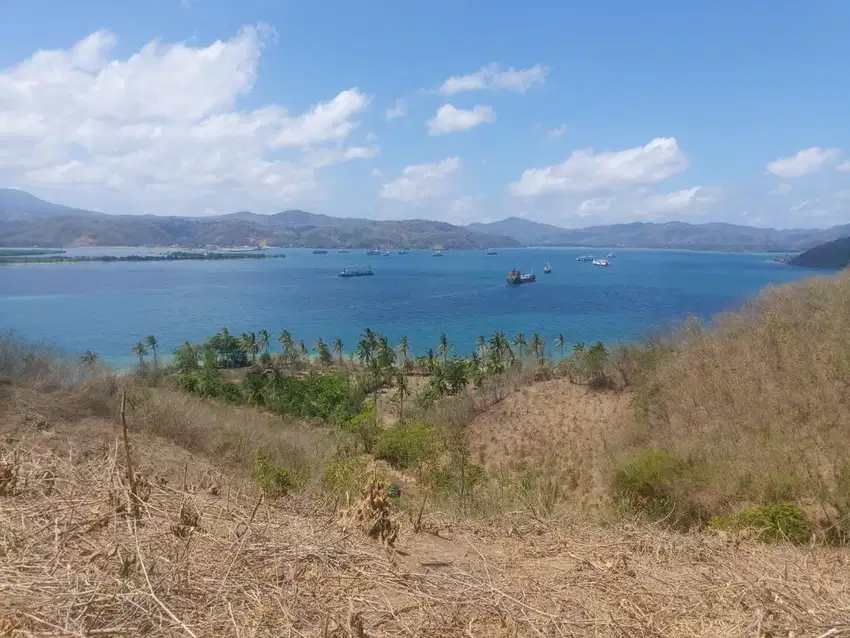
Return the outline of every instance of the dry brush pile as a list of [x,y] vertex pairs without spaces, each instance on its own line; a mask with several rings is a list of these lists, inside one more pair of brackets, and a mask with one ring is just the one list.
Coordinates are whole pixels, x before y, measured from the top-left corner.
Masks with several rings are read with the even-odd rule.
[[[497,526],[424,527],[432,531],[415,534],[411,522],[400,520],[378,484],[367,484],[361,499],[344,512],[307,512],[304,503],[289,501],[270,503],[240,485],[198,480],[192,469],[174,482],[127,467],[125,443],[120,436],[103,456],[75,463],[69,455],[57,456],[26,440],[4,445],[0,510],[0,636],[312,636],[333,637],[392,636],[772,636],[850,636],[850,593],[846,555],[836,550],[757,546],[718,537],[669,534],[650,528],[549,527],[517,520]],[[150,468],[150,458],[134,466]]]

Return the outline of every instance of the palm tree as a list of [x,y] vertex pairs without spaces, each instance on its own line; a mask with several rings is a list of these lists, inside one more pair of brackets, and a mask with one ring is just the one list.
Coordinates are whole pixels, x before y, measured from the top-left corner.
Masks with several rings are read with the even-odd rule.
[[334,353],[338,356],[339,365],[342,366],[343,362],[343,354],[344,346],[343,342],[340,338],[336,338],[333,343]]
[[140,365],[144,365],[144,358],[148,353],[144,343],[140,341],[130,350],[132,354],[139,357]]
[[332,362],[333,358],[329,349],[327,345],[321,337],[319,337],[315,345],[315,347],[320,363],[324,366],[329,366]]
[[260,349],[260,348],[256,333],[252,332],[244,332],[241,336],[240,343],[241,347],[248,353],[251,355],[252,363],[256,363],[256,356]]
[[399,421],[401,424],[404,420],[404,399],[409,393],[409,388],[407,378],[403,371],[397,371],[395,379],[397,390],[399,405]]
[[563,334],[559,334],[555,340],[554,347],[560,350],[560,356],[562,362],[564,358],[564,350],[567,344],[567,342],[564,338]]
[[444,358],[444,362],[447,362],[449,352],[451,351],[452,346],[448,341],[446,333],[441,333],[440,338],[440,342],[438,348],[438,353]]
[[263,354],[267,352],[270,344],[270,334],[265,328],[259,331],[257,338],[257,344],[259,351]]
[[485,355],[487,350],[487,342],[486,338],[482,335],[480,335],[477,340],[476,352],[482,359]]
[[158,367],[157,351],[158,345],[159,345],[155,336],[153,335],[148,335],[145,340],[145,344],[151,351],[153,355],[154,361],[154,368]]
[[402,368],[406,368],[409,362],[410,350],[408,339],[406,336],[402,336],[397,347],[397,351],[401,360]]
[[81,355],[80,360],[82,364],[88,367],[92,367],[96,364],[99,359],[99,355],[91,350],[87,350]]
[[361,364],[368,365],[372,360],[374,356],[374,350],[373,335],[370,329],[366,329],[362,335],[356,349],[356,354]]
[[520,363],[522,361],[523,353],[523,349],[527,344],[526,337],[523,332],[518,332],[514,338],[513,343],[518,349]]
[[294,362],[294,342],[291,333],[287,330],[283,330],[279,336],[278,341],[280,343],[282,350],[282,357],[285,364],[290,365]]
[[538,360],[538,362],[542,364],[545,356],[545,339],[538,333],[534,333],[531,338],[530,347],[532,351]]

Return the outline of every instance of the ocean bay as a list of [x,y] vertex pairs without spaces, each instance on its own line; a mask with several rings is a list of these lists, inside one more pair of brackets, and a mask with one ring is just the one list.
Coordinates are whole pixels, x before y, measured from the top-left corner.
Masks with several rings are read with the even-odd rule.
[[[576,256],[588,253],[604,256],[609,250],[568,248],[546,249],[502,249],[492,256],[480,251],[447,251],[437,259],[428,251],[367,257],[364,250],[317,255],[308,249],[286,249],[286,259],[177,262],[133,262],[13,265],[0,267],[0,331],[15,330],[27,339],[44,341],[73,356],[92,349],[108,362],[120,366],[132,364],[131,346],[150,333],[156,335],[165,353],[187,341],[198,342],[225,326],[233,333],[266,329],[275,337],[284,329],[311,346],[320,336],[327,341],[340,337],[350,352],[365,327],[385,333],[393,343],[405,334],[417,355],[436,345],[443,331],[460,354],[473,350],[477,337],[501,330],[508,334],[540,332],[550,344],[559,333],[570,342],[602,340],[609,344],[636,338],[655,328],[675,323],[692,314],[707,317],[738,305],[767,285],[811,276],[812,271],[775,264],[766,254],[617,249],[608,269],[574,261]],[[504,278],[512,267],[537,273],[537,283],[511,287]],[[126,254],[143,252],[138,249],[71,248],[67,255]],[[339,278],[337,273],[346,266],[373,267],[375,277]],[[554,268],[552,274],[542,274],[546,262]]]

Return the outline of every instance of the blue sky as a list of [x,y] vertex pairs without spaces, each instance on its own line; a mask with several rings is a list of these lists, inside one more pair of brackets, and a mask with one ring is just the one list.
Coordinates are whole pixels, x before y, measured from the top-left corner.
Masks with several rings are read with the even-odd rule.
[[465,223],[517,215],[570,227],[630,220],[728,221],[771,226],[825,226],[850,221],[850,3],[837,1],[676,3],[669,1],[431,3],[157,0],[138,5],[90,0],[82,3],[32,0],[4,3],[0,32],[0,185],[22,188],[55,201],[118,213],[209,214],[244,209],[269,212],[295,207],[336,215],[387,218],[423,217]]

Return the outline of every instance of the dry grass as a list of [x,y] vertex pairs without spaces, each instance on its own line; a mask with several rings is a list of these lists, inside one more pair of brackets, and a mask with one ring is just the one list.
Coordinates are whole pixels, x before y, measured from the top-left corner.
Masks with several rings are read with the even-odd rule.
[[325,464],[336,450],[336,441],[328,429],[315,427],[292,421],[248,407],[230,406],[215,401],[161,388],[154,389],[136,388],[131,395],[131,412],[135,426],[139,429],[167,439],[190,451],[215,459],[220,465],[231,468],[249,469],[258,457],[263,456],[295,475],[301,487],[315,488],[320,480]]
[[531,468],[557,480],[563,490],[574,500],[586,503],[600,500],[600,491],[604,485],[604,473],[607,455],[604,444],[613,437],[632,396],[624,392],[597,392],[583,386],[573,385],[564,378],[537,383],[520,389],[475,418],[466,429],[473,453],[491,471]]
[[712,512],[738,504],[794,500],[808,506],[814,515],[827,516],[850,531],[850,520],[838,521],[841,511],[850,515],[850,400],[850,273],[835,277],[814,279],[792,285],[768,289],[739,312],[719,317],[711,331],[693,326],[681,336],[682,342],[674,354],[666,358],[650,382],[656,384],[654,396],[645,390],[638,415],[629,422],[619,448],[625,455],[636,446],[648,446],[697,462],[700,482],[689,487],[693,496]]
[[[10,636],[386,636],[607,636],[806,637],[850,635],[850,599],[845,552],[751,545],[717,537],[669,534],[650,527],[607,529],[577,525],[562,529],[516,520],[497,526],[461,526],[430,533],[413,534],[412,525],[403,520],[393,548],[371,539],[361,527],[344,530],[335,517],[298,514],[292,505],[270,506],[253,493],[225,483],[201,489],[190,467],[188,485],[163,483],[139,471],[135,476],[139,515],[132,518],[122,450],[116,438],[101,458],[77,464],[24,442],[3,451],[4,462],[14,464],[17,483],[0,501],[0,634]],[[147,467],[152,459],[134,459],[134,466]],[[130,447],[138,455],[135,436]]]

